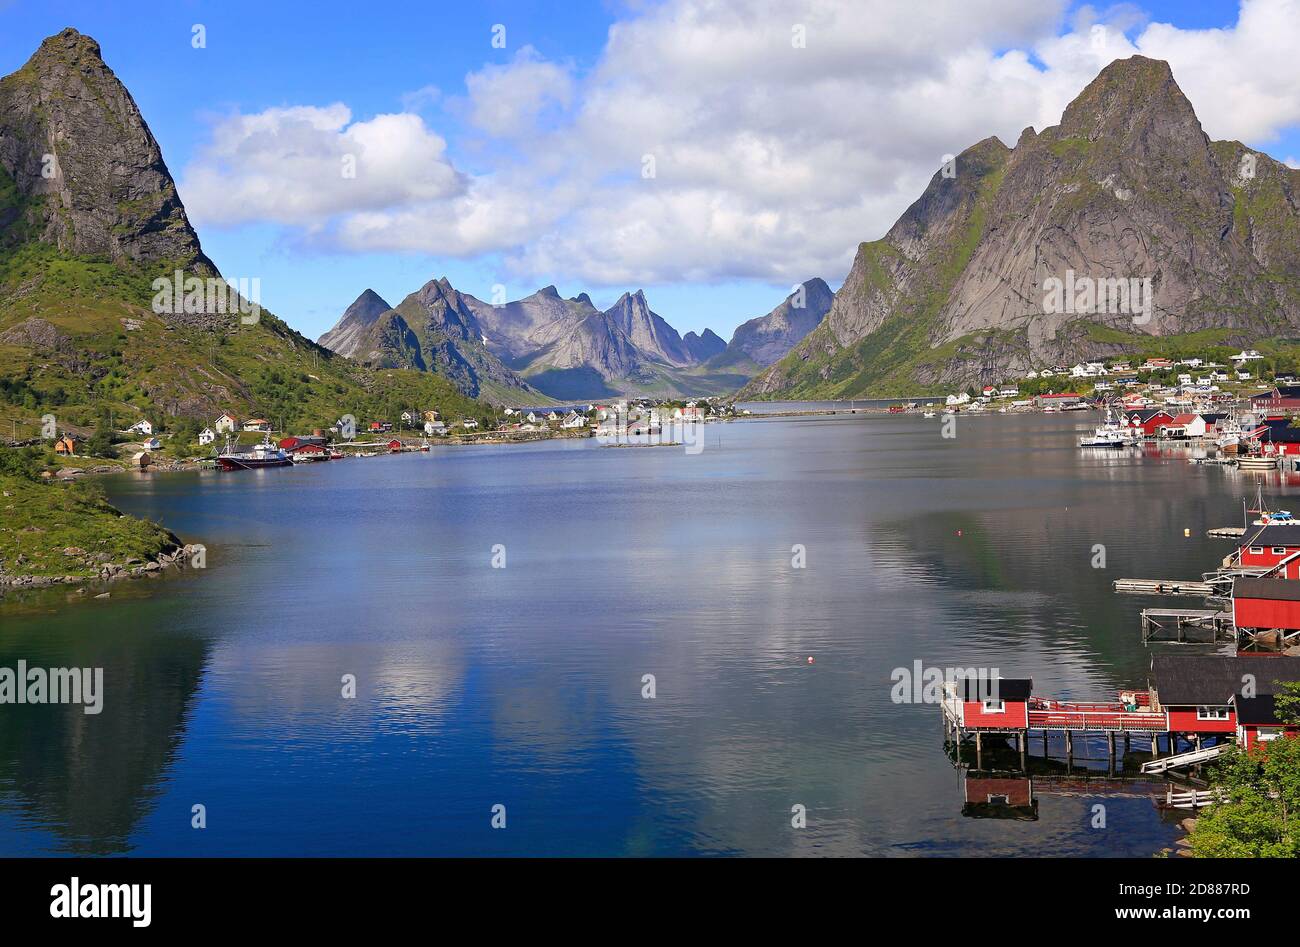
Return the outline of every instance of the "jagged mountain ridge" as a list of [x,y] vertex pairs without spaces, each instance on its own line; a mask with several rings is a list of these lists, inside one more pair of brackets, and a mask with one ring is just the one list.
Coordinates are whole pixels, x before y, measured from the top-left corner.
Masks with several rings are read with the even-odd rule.
[[477,371],[466,354],[478,345],[504,369],[549,396],[561,399],[599,397],[622,391],[666,395],[712,393],[734,390],[748,378],[747,373],[703,371],[702,365],[725,350],[725,343],[710,330],[684,338],[665,320],[650,308],[644,292],[624,293],[608,310],[598,310],[586,292],[565,300],[552,285],[520,299],[495,305],[457,291],[445,277],[432,281],[398,307],[394,314],[372,312],[378,306],[363,293],[321,341],[342,354],[370,364],[402,365],[419,369],[430,361],[420,355],[418,323],[426,317],[412,311],[413,297],[424,299],[424,310],[436,311],[436,329],[452,342],[441,354],[445,373],[473,377]]
[[[851,397],[866,394],[902,394],[1005,380],[1035,368],[1128,350],[1145,335],[1174,335],[1212,328],[1230,330],[1227,344],[1290,334],[1300,325],[1300,173],[1237,142],[1211,142],[1165,63],[1138,56],[1109,64],[1065,110],[1060,124],[1037,133],[1026,128],[1013,150],[991,137],[958,155],[955,177],[940,173],[882,239],[862,244],[825,320],[784,358],[752,381],[741,394],[753,397]],[[1153,303],[1150,312],[1048,312],[1045,289],[1050,278],[1065,280],[1070,272],[1093,279],[1150,279]]]

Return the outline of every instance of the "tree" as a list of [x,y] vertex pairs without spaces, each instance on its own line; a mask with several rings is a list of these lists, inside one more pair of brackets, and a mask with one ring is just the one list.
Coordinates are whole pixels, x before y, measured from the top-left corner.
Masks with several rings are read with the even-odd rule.
[[119,455],[113,444],[113,434],[110,411],[106,406],[100,409],[97,425],[94,433],[86,445],[86,452],[93,456],[108,458],[115,458]]
[[1227,750],[1211,772],[1210,786],[1224,795],[1227,800],[1207,808],[1198,819],[1190,838],[1193,853],[1198,857],[1300,857],[1300,739],[1281,737],[1245,751],[1235,748]]

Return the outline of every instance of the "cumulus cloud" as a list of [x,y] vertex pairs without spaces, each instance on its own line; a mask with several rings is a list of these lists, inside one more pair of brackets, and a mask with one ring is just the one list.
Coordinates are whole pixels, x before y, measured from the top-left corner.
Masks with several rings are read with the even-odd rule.
[[201,223],[228,225],[260,221],[311,227],[322,226],[336,215],[396,208],[453,197],[465,191],[467,180],[445,157],[446,141],[426,128],[420,117],[407,113],[379,115],[368,121],[352,122],[349,108],[338,103],[324,107],[303,106],[271,109],[256,114],[227,116],[216,123],[210,143],[183,176],[182,189],[191,214]]
[[[1074,10],[1067,25],[1063,0],[930,0],[924,6],[889,0],[667,0],[612,25],[601,58],[588,70],[545,60],[531,48],[471,74],[449,114],[461,117],[476,165],[460,172],[445,159],[445,142],[411,114],[353,123],[343,106],[275,110],[232,119],[215,130],[213,146],[185,177],[185,198],[216,222],[259,218],[316,228],[344,248],[472,256],[500,253],[520,279],[575,280],[594,286],[752,278],[785,284],[815,275],[842,277],[859,242],[880,237],[921,190],[943,159],[994,133],[1012,145],[1024,127],[1056,124],[1064,107],[1108,62],[1138,53],[1168,60],[1211,137],[1241,139],[1259,146],[1300,121],[1300,86],[1291,81],[1300,28],[1300,0],[1246,0],[1232,29],[1188,30],[1152,22],[1133,4]],[[336,159],[353,148],[384,172],[360,187],[340,187]]]
[[526,46],[517,53],[512,62],[506,65],[491,64],[466,78],[469,103],[468,116],[470,123],[478,129],[491,135],[508,138],[532,134],[539,116],[551,106],[566,107],[572,102],[575,88],[571,67],[544,61],[532,46]]

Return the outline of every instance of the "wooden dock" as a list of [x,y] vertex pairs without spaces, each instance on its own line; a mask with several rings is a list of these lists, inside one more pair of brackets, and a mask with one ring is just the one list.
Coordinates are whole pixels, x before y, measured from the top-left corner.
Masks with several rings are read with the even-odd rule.
[[1245,533],[1245,527],[1222,527],[1211,529],[1207,531],[1207,536],[1212,538],[1239,539],[1243,537]]
[[1206,597],[1216,593],[1216,587],[1207,581],[1200,580],[1148,579],[1121,578],[1114,581],[1113,586],[1115,591],[1124,593]]
[[1171,609],[1142,609],[1141,616],[1142,642],[1160,641],[1208,643],[1235,639],[1235,628],[1232,611],[1218,610]]

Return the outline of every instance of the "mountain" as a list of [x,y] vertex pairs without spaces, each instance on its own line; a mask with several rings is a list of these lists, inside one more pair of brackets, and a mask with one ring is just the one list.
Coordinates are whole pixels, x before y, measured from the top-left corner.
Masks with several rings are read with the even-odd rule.
[[[553,285],[517,300],[490,304],[455,289],[445,277],[431,282],[390,312],[381,312],[382,299],[358,300],[320,341],[342,354],[366,364],[400,366],[418,370],[432,369],[458,381],[467,392],[477,394],[476,379],[487,378],[494,398],[539,403],[537,393],[558,400],[596,399],[621,393],[664,396],[708,395],[734,391],[749,378],[750,372],[704,365],[725,350],[725,342],[710,330],[681,337],[667,321],[651,310],[644,292],[625,293],[608,310],[598,310],[585,292],[566,300]],[[440,347],[431,357],[424,342],[426,331],[436,334]]]
[[98,42],[71,28],[46,39],[23,67],[0,80],[0,417],[5,431],[32,433],[32,418],[52,412],[59,427],[92,425],[101,411],[110,412],[121,428],[142,415],[161,427],[168,417],[185,416],[209,422],[224,410],[247,416],[255,412],[297,428],[329,425],[343,413],[391,417],[394,406],[437,407],[445,413],[477,413],[484,407],[464,397],[447,379],[414,372],[373,373],[315,344],[257,305],[254,275],[239,280],[243,295],[233,292],[202,248],[156,142],[131,95],[105,62]]
[[851,270],[823,322],[785,357],[745,386],[745,397],[845,397],[920,393],[1012,379],[1035,368],[1139,350],[1154,336],[1172,343],[1212,336],[1227,346],[1295,334],[1300,320],[1300,173],[1235,141],[1210,141],[1166,63],[1137,56],[1109,64],[1066,109],[1059,124],[1037,133],[1027,127],[1012,150],[992,137],[958,155],[953,175],[941,171],[882,239],[860,245]]
[[741,355],[762,366],[768,366],[782,358],[818,324],[830,309],[834,295],[823,279],[813,278],[804,283],[768,314],[749,320],[737,328],[728,347],[731,358]]
[[321,336],[319,344],[347,357],[353,356],[360,346],[367,330],[377,322],[381,315],[392,309],[390,305],[371,289],[366,289],[348,308],[333,329]]
[[722,353],[726,347],[726,343],[710,329],[706,328],[703,333],[698,335],[693,330],[682,337],[683,347],[694,361],[702,363]]

